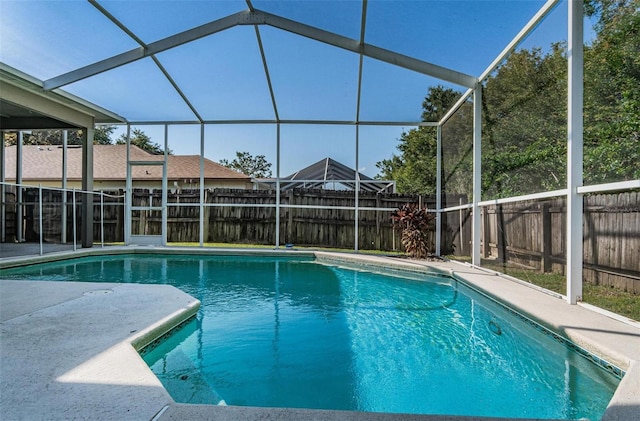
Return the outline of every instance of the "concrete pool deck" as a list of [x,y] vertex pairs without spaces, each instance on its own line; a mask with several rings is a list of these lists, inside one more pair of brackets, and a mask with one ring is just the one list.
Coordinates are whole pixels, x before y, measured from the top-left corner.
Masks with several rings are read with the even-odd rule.
[[[232,407],[176,404],[143,361],[136,350],[194,314],[199,304],[197,300],[171,286],[160,285],[108,284],[103,283],[0,280],[0,417],[4,420],[65,419],[136,420],[186,420],[190,419],[235,420],[257,419],[270,420],[464,420],[480,418],[368,413],[271,408]],[[419,262],[377,256],[316,252],[318,259],[387,267],[406,267],[421,271],[426,265],[430,270],[452,275],[496,298],[509,302],[511,307],[561,334],[584,348],[623,369],[627,372],[602,419],[608,421],[640,419],[640,329],[636,324],[624,322],[582,306],[570,306],[560,298],[476,269],[451,262]],[[104,249],[85,250],[79,253],[62,253],[31,258],[30,262],[61,259],[81,255],[105,253]],[[269,253],[269,251],[168,249],[155,248],[155,252],[222,253]],[[123,247],[107,251],[113,253],[154,252],[150,249]],[[15,259],[0,259],[0,268],[12,264]]]

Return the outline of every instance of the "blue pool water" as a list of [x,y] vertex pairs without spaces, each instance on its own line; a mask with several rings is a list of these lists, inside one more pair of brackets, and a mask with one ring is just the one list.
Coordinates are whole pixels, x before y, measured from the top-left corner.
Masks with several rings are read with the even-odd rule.
[[352,268],[325,265],[308,258],[242,257],[232,256],[127,255],[76,259],[0,271],[1,279],[33,279],[172,284],[202,301],[202,306],[196,318],[144,353],[144,358],[177,402],[277,407],[321,408],[383,412],[570,419],[600,419],[620,380],[538,327],[451,278],[398,272],[383,274]]

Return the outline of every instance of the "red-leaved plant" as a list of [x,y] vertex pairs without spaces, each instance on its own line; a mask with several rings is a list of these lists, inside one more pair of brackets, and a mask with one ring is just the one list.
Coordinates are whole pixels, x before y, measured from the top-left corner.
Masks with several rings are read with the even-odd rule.
[[402,243],[409,256],[413,258],[426,258],[428,254],[433,252],[433,245],[428,239],[428,232],[434,229],[435,225],[435,215],[427,212],[427,208],[420,208],[416,203],[408,203],[401,206],[391,214],[392,220],[398,223],[402,230]]

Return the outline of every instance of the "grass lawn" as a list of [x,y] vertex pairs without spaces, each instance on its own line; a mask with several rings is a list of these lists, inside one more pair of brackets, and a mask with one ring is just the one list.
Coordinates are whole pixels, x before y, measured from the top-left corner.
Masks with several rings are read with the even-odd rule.
[[600,285],[585,284],[583,287],[583,301],[596,306],[630,318],[636,321],[640,321],[640,295],[636,295],[625,292],[619,289]]
[[[617,288],[592,284],[588,283],[583,283],[583,302],[593,305],[632,319],[636,321],[640,321],[640,295],[632,294]],[[538,286],[561,294],[566,296],[566,278],[563,274],[545,273],[518,268],[506,267],[500,265],[496,265],[489,262],[483,263],[483,267],[501,272],[522,280],[526,281]]]

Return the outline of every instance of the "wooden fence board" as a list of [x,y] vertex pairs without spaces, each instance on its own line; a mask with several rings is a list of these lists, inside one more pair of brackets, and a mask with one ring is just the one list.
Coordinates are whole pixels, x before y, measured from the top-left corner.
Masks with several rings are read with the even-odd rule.
[[[566,207],[564,198],[543,201],[513,203],[482,208],[482,258],[513,262],[542,271],[564,273],[566,246]],[[584,196],[584,277],[587,282],[618,287],[640,294],[640,191],[622,193],[591,195]],[[280,211],[280,244],[288,244],[343,248],[354,248],[355,214],[353,210],[289,208],[282,207]],[[276,212],[274,207],[240,206],[225,207],[204,206],[204,241],[223,242],[239,242],[275,245]],[[396,208],[407,202],[421,202],[430,208],[435,208],[435,197],[429,196],[359,193],[358,233],[360,249],[401,250],[400,232],[390,219],[390,212],[364,209],[368,207]],[[181,205],[168,207],[168,242],[198,242],[200,229],[200,190],[183,190],[168,195],[168,203]],[[441,239],[443,254],[470,256],[471,224],[471,209],[442,213],[443,235]],[[283,192],[280,198],[283,205],[355,206],[354,192],[300,189]],[[244,190],[217,189],[205,192],[205,204],[274,205],[277,198],[274,190]],[[62,193],[44,189],[43,194],[43,233],[48,240],[61,241]],[[104,237],[107,242],[124,241],[124,213],[123,198],[104,197]],[[37,189],[24,189],[24,234],[29,241],[38,241]],[[132,227],[147,234],[161,234],[161,211],[140,211],[132,221]],[[15,192],[8,188],[4,198],[6,241],[13,241],[15,237],[16,215]],[[160,205],[160,191],[133,190],[134,206]],[[94,240],[99,241],[102,235],[100,221],[102,210],[99,201],[94,201]],[[73,240],[73,214],[72,199],[70,191],[67,197],[67,241]],[[458,205],[462,197],[449,194],[443,202],[445,207]],[[82,194],[76,195],[76,213],[80,216]],[[76,228],[77,241],[81,241],[79,219]]]

